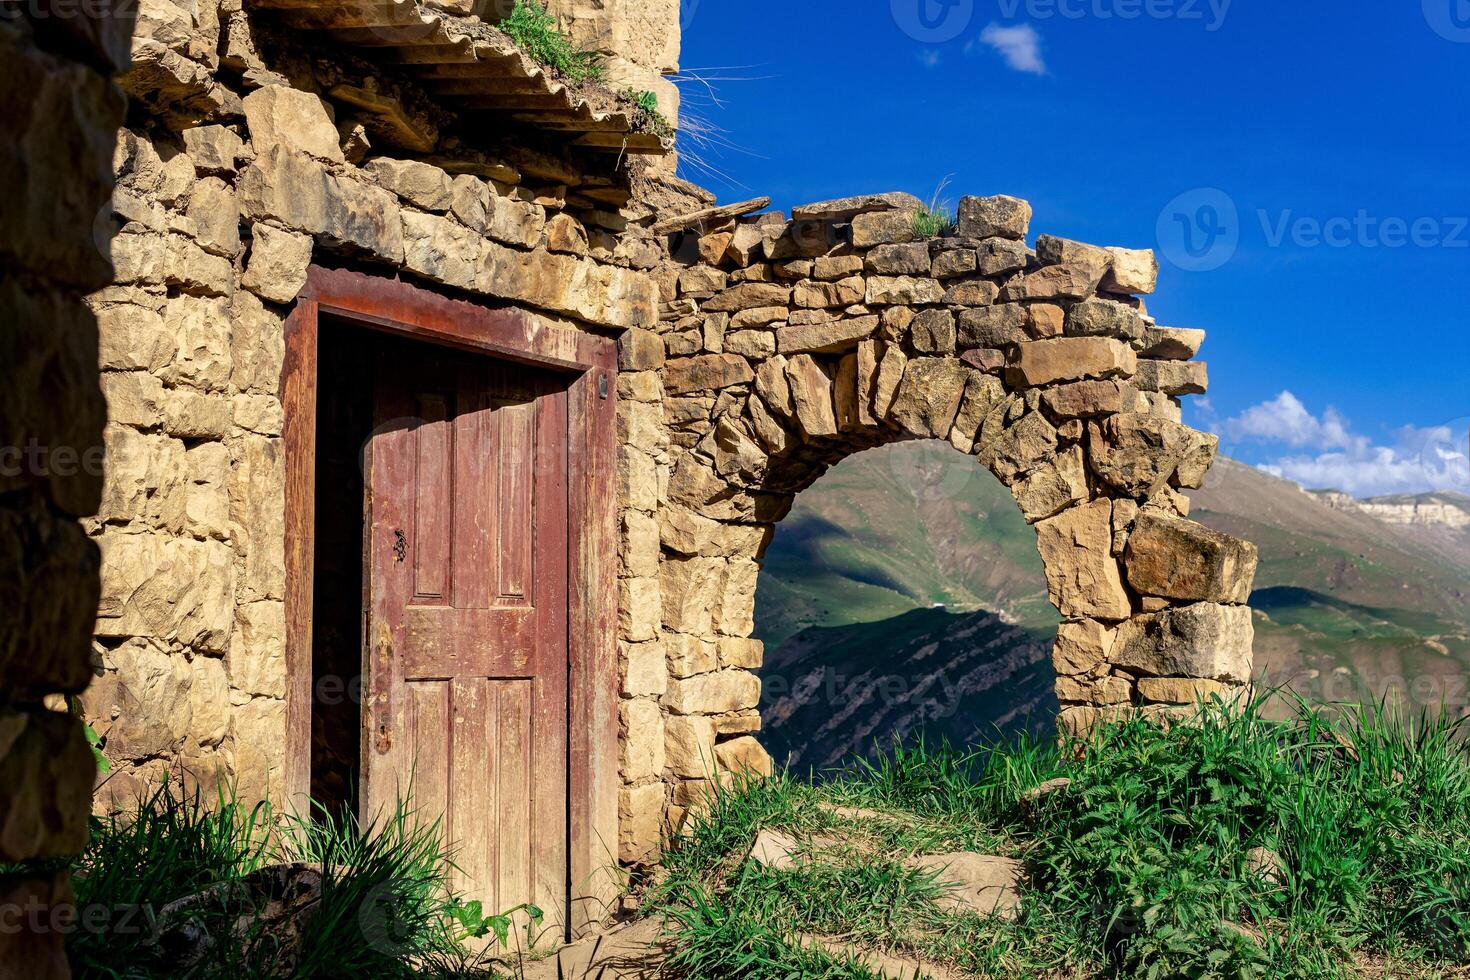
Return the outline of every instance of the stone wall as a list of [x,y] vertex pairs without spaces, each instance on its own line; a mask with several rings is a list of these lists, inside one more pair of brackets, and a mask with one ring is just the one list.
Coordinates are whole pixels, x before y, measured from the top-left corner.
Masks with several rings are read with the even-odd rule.
[[681,0],[548,0],[547,9],[555,15],[580,48],[609,52],[607,66],[608,80],[614,87],[654,92],[658,97],[662,114],[672,122],[678,119],[679,91],[666,76],[678,73],[681,39]]
[[1144,309],[1157,272],[1151,253],[1093,247],[1044,235],[1028,248],[1030,206],[1010,198],[966,198],[954,234],[916,241],[914,197],[892,194],[811,205],[786,216],[710,208],[712,196],[672,178],[629,168],[620,153],[593,159],[557,144],[558,131],[458,129],[445,117],[430,149],[396,149],[344,112],[337,82],[355,71],[354,102],[377,75],[325,42],[304,53],[242,9],[162,2],[145,8],[124,82],[137,103],[117,141],[113,283],[90,296],[107,399],[106,482],[89,493],[57,486],[55,510],[82,515],[102,557],[94,684],[84,705],[117,769],[98,805],[123,802],[166,769],[204,786],[229,778],[244,799],[279,798],[285,723],[282,407],[283,323],[312,263],[352,266],[539,315],[546,327],[618,335],[620,861],[651,862],[688,807],[732,771],[770,766],[757,738],[761,645],[750,637],[759,556],[794,495],[851,452],[907,438],[945,439],[1002,479],[1037,532],[1052,596],[1064,616],[1055,654],[1064,724],[1075,731],[1116,710],[1176,715],[1201,694],[1231,694],[1249,677],[1251,547],[1190,522],[1184,489],[1197,486],[1217,449],[1214,439],[1181,425],[1178,398],[1205,389],[1200,332],[1157,326]]
[[[97,373],[97,325],[81,298],[110,279],[107,245],[112,228],[96,220],[110,190],[112,145],[126,102],[111,77],[127,54],[128,20],[78,16],[43,3],[0,16],[0,87],[7,95],[0,107],[0,181],[8,196],[0,215],[0,517],[0,857],[5,863],[78,853],[86,841],[89,794],[96,770],[80,724],[67,710],[62,696],[80,693],[90,679],[89,636],[98,587],[98,549],[84,534],[78,520],[97,511],[102,480],[100,448],[104,409]],[[46,914],[16,916],[17,909],[46,908],[69,900],[66,878],[49,875],[38,879],[17,874],[0,879],[0,903],[7,909],[5,934],[0,935],[0,977],[66,977],[60,930],[45,930]]]
[[629,171],[554,152],[532,132],[520,147],[500,143],[495,162],[448,130],[435,154],[365,153],[358,126],[334,119],[335,105],[320,94],[344,69],[318,49],[307,64],[289,49],[268,61],[268,27],[222,6],[152,4],[138,28],[126,84],[137,102],[106,176],[118,179],[111,209],[123,226],[113,245],[114,282],[87,298],[100,326],[100,349],[84,354],[100,365],[107,399],[106,479],[81,510],[97,509],[79,545],[100,547],[102,591],[94,651],[96,678],[83,704],[115,768],[98,797],[99,809],[125,803],[167,770],[207,792],[224,779],[245,799],[279,798],[286,725],[283,420],[280,396],[284,321],[312,263],[346,264],[541,313],[548,329],[614,331],[657,324],[657,289],[648,273],[663,255],[647,231],[630,229]]
[[1054,655],[1063,728],[1077,732],[1116,712],[1182,715],[1202,696],[1232,697],[1250,677],[1252,622],[1246,603],[1257,560],[1254,547],[1191,522],[1185,489],[1198,487],[1217,450],[1217,439],[1181,425],[1179,397],[1206,391],[1206,365],[1193,361],[1204,332],[1156,325],[1141,297],[1154,289],[1158,267],[1151,252],[1100,248],[1044,235],[1027,247],[1031,207],[1011,197],[965,198],[953,233],[923,241],[915,237],[916,198],[889,194],[819,203],[780,214],[705,221],[671,240],[671,260],[657,271],[664,300],[657,332],[630,330],[620,391],[630,400],[621,588],[624,688],[623,860],[646,861],[713,782],[745,767],[766,772],[771,763],[757,740],[761,643],[750,638],[760,555],[796,494],[852,452],[908,438],[944,439],[1001,479],[1036,532],[1051,598],[1063,615]]

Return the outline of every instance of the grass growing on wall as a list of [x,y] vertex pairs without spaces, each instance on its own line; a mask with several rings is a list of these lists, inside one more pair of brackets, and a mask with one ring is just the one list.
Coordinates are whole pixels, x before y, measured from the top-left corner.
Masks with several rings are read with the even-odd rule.
[[534,60],[570,81],[579,82],[601,82],[605,76],[601,53],[581,50],[560,30],[556,20],[538,0],[515,0],[512,12],[497,26]]
[[[1330,716],[1302,706],[1289,722],[1266,721],[1256,704],[1242,714],[1208,709],[1198,725],[1164,729],[1141,720],[1109,727],[1079,746],[1029,742],[971,750],[916,744],[817,784],[787,775],[723,792],[677,843],[652,903],[670,921],[676,972],[686,978],[867,977],[861,964],[812,944],[811,937],[835,937],[847,946],[919,956],[960,976],[1335,977],[1386,969],[1389,976],[1463,976],[1470,961],[1470,763],[1461,722],[1438,716],[1408,721],[1373,706]],[[963,850],[1014,856],[1027,867],[1022,910],[1014,922],[940,910],[934,878],[905,867],[904,857]],[[742,860],[759,830],[769,826],[808,842],[805,863],[783,872]],[[1035,802],[1024,791],[1059,776],[1071,782]]]
[[915,235],[920,241],[939,237],[951,231],[956,225],[955,215],[949,202],[943,198],[944,192],[949,183],[949,178],[945,178],[938,186],[928,202],[920,205],[914,216],[913,229]]

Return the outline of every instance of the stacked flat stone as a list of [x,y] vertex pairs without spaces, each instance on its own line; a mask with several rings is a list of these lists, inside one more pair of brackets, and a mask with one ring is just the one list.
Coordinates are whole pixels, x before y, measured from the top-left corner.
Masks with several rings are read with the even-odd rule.
[[[741,768],[770,768],[757,741],[760,645],[750,639],[758,561],[792,498],[836,462],[862,449],[918,437],[945,440],[999,477],[1036,530],[1051,599],[1064,618],[1054,650],[1062,726],[1075,733],[1116,712],[1181,715],[1201,697],[1234,695],[1250,678],[1253,629],[1247,602],[1257,559],[1255,547],[1192,522],[1183,489],[1198,488],[1217,451],[1217,439],[1181,424],[1179,397],[1206,390],[1206,365],[1193,361],[1204,332],[1156,325],[1140,297],[1156,287],[1157,265],[1152,252],[1092,246],[1044,235],[1027,248],[1031,206],[1012,197],[965,198],[953,234],[921,241],[915,233],[916,198],[888,194],[831,201],[706,227],[671,239],[671,259],[658,273],[664,298],[657,330],[634,329],[624,337],[623,394],[649,445],[668,445],[669,471],[655,489],[651,472],[640,481],[657,512],[624,518],[622,602],[628,740],[626,818],[653,812],[664,782],[672,783],[671,825],[718,780]],[[665,718],[664,746],[653,745],[656,698]]]
[[603,332],[657,324],[657,289],[648,272],[663,254],[649,234],[604,228],[627,220],[569,196],[565,187],[505,165],[486,166],[493,176],[449,172],[426,161],[380,155],[350,160],[351,133],[338,130],[324,101],[309,92],[273,84],[227,96],[238,112],[176,131],[122,130],[114,163],[118,182],[112,205],[123,227],[109,248],[117,269],[112,284],[88,297],[100,325],[101,384],[107,396],[106,469],[97,516],[87,524],[102,553],[102,596],[96,630],[98,677],[82,699],[115,767],[97,806],[126,803],[165,772],[182,769],[207,786],[230,780],[242,799],[280,799],[286,729],[283,415],[280,393],[285,319],[314,262],[349,263],[537,312],[547,330]]

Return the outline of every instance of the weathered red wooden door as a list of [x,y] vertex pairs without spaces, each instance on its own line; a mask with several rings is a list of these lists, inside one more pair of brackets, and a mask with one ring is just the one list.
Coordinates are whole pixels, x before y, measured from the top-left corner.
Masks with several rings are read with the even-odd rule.
[[487,914],[531,902],[545,910],[548,924],[567,922],[568,515],[567,468],[568,407],[565,383],[551,372],[425,345],[410,357],[398,345],[379,359],[375,381],[376,430],[369,447],[367,669],[364,687],[363,800],[368,816],[391,808],[408,793],[421,820],[442,818],[463,895],[482,901]]

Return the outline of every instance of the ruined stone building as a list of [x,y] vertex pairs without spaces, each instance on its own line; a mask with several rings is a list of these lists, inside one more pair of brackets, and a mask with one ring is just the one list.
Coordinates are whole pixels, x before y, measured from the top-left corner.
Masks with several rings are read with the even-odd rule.
[[[519,51],[480,0],[143,0],[132,17],[0,20],[5,90],[33,93],[4,107],[0,167],[11,190],[0,217],[5,447],[41,446],[45,459],[4,471],[4,708],[0,710],[0,860],[74,853],[83,844],[92,780],[88,746],[54,695],[74,695],[113,764],[92,805],[120,807],[167,771],[209,794],[222,785],[279,807],[388,805],[412,782],[416,805],[444,815],[470,893],[495,909],[532,899],[573,930],[602,917],[618,886],[616,866],[651,863],[688,808],[731,771],[770,768],[759,742],[760,643],[750,638],[759,557],[795,495],[848,453],[908,438],[944,439],[1006,483],[1036,534],[1062,625],[1054,653],[1063,726],[1078,731],[1113,712],[1180,713],[1202,695],[1229,694],[1250,678],[1252,547],[1188,521],[1189,499],[1213,459],[1217,441],[1180,424],[1179,397],[1205,390],[1200,331],[1158,326],[1144,307],[1158,273],[1152,254],[1032,235],[1030,206],[1006,196],[964,198],[953,231],[920,239],[912,196],[888,193],[767,212],[765,200],[726,207],[671,173],[678,29],[675,0],[555,4],[575,40],[610,51],[609,86],[563,83]],[[56,898],[66,885],[50,879],[12,885]],[[657,115],[628,93],[657,95]]]

